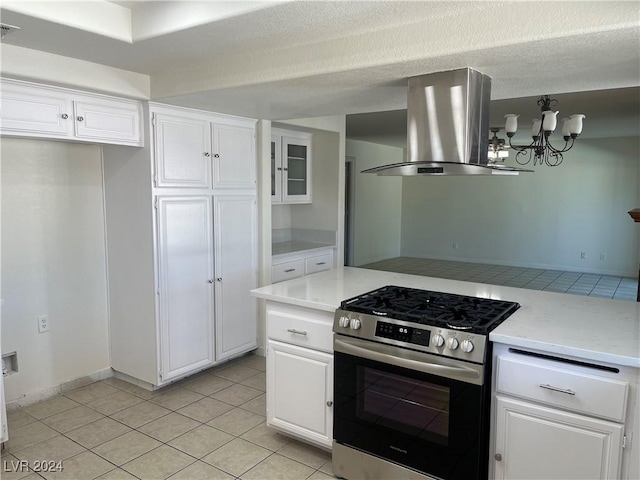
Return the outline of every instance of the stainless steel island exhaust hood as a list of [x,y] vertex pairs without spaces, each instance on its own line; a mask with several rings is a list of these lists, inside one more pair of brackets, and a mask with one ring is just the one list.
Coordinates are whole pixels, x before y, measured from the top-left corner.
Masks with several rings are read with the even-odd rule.
[[375,173],[380,176],[495,175],[517,175],[521,172],[529,172],[533,171],[516,168],[488,164],[489,120],[489,111],[491,84],[491,78],[470,68],[456,70],[411,77],[408,82],[407,117],[407,162],[386,165],[365,170],[361,173]]

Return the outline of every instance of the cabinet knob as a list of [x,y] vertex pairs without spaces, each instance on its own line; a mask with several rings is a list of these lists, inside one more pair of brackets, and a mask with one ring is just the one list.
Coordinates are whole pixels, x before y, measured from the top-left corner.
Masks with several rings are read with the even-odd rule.
[[208,152],[204,152],[204,156],[206,157],[210,157],[210,153]]
[[208,282],[208,283],[213,284],[214,282],[214,280],[213,279],[209,279]]
[[78,121],[82,122],[84,119],[84,117],[82,116],[78,116],[77,118],[77,122]]
[[502,455],[500,453],[496,453],[494,456],[495,460],[498,461],[502,461]]
[[326,402],[326,404],[328,407],[332,407],[333,403],[330,399],[329,401]]
[[219,158],[220,156],[217,152],[215,155],[214,153],[214,158]]
[[61,115],[61,118],[66,120],[67,118],[68,120],[68,114],[65,113]]
[[221,282],[222,282],[222,277],[218,277],[217,276],[216,281]]

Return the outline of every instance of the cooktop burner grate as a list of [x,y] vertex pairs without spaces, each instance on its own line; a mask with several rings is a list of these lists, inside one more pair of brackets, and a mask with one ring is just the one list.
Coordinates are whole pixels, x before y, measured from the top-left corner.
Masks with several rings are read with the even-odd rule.
[[507,318],[519,308],[519,304],[512,302],[403,287],[389,285],[344,301],[340,304],[343,310],[362,313],[440,327],[466,331],[474,333],[486,334]]

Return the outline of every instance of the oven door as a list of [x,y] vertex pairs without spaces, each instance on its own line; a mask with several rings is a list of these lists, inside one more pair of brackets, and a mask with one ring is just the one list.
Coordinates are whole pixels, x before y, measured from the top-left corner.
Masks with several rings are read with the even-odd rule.
[[336,442],[434,477],[450,480],[457,479],[469,480],[486,477],[487,464],[482,443],[487,441],[482,413],[489,410],[483,404],[484,366],[335,334],[334,339],[334,438]]

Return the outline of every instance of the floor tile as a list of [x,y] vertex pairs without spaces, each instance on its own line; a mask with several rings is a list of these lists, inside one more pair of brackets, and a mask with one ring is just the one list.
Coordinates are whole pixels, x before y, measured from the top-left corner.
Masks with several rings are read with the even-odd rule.
[[241,435],[259,424],[265,421],[264,417],[240,408],[236,408],[206,423],[208,425],[236,436]]
[[119,411],[137,404],[143,401],[143,399],[123,391],[118,391],[117,393],[95,400],[86,404],[86,406],[95,410],[105,415],[110,415]]
[[184,469],[169,477],[172,480],[233,480],[235,477],[227,473],[201,461],[197,461]]
[[158,419],[141,426],[138,430],[143,433],[165,443],[195,428],[201,423],[174,412]]
[[84,447],[61,435],[58,435],[42,442],[33,445],[24,449],[16,451],[12,454],[18,459],[28,461],[31,465],[35,461],[51,460],[57,462],[73,456],[86,450]]
[[307,480],[333,480],[337,477],[331,476],[319,470],[317,470],[317,471],[307,478]]
[[13,452],[44,441],[59,435],[57,431],[39,421],[37,421],[16,429],[11,432],[9,439],[5,444],[5,449],[9,452]]
[[266,357],[254,354],[248,354],[237,361],[243,366],[255,369],[263,372],[266,371]]
[[144,454],[161,445],[161,443],[154,439],[137,431],[133,431],[92,449],[96,453],[117,466],[120,466]]
[[290,442],[292,440],[287,437],[278,433],[275,429],[267,426],[265,422],[264,422],[241,435],[241,438],[255,444],[273,451],[276,451]]
[[137,478],[124,470],[117,468],[105,474],[98,477],[96,480],[137,480]]
[[266,374],[263,372],[248,378],[240,382],[243,385],[263,391],[266,391]]
[[222,366],[224,367],[214,369],[211,373],[216,376],[226,379],[233,382],[239,382],[255,375],[260,372],[258,370],[237,364],[226,367]]
[[236,437],[206,425],[202,425],[170,441],[169,445],[194,457],[201,458],[206,455],[217,449],[223,445],[231,441]]
[[185,383],[183,387],[203,395],[209,396],[223,389],[233,385],[232,381],[211,375],[205,375],[192,381]]
[[263,394],[239,406],[241,408],[266,417],[266,394]]
[[125,464],[122,468],[132,474],[141,479],[153,479],[151,480],[165,479],[195,462],[194,458],[189,456],[182,452],[166,445],[163,445]]
[[293,460],[277,454],[273,454],[246,473],[240,477],[244,480],[304,480],[314,473],[314,469]]
[[70,479],[68,480],[93,479],[114,469],[114,465],[95,454],[89,451],[86,451],[63,461],[63,470],[59,471],[43,472],[42,474],[47,480]]
[[209,464],[235,476],[239,476],[247,471],[272,454],[272,452],[263,448],[241,439],[235,439],[206,456],[202,460]]
[[330,460],[324,464],[320,467],[319,471],[324,473],[334,478],[334,474],[331,460]]
[[181,414],[198,421],[205,423],[235,408],[234,406],[212,398],[206,397],[178,410],[177,413]]
[[258,396],[263,394],[263,392],[259,390],[239,384],[235,384],[211,395],[212,398],[237,406],[241,405]]
[[143,425],[171,413],[171,410],[165,408],[152,402],[145,401],[111,415],[112,418],[132,428],[138,428]]
[[71,409],[80,406],[80,404],[70,399],[63,396],[56,396],[52,398],[23,408],[22,410],[27,414],[36,419],[40,420]]
[[36,418],[29,415],[22,409],[7,412],[7,423],[9,430],[14,430],[21,427],[25,426],[36,421]]
[[145,400],[147,400],[162,393],[160,390],[151,391],[116,377],[110,377],[102,382],[121,390],[130,393],[139,397]]
[[302,463],[314,469],[318,469],[328,461],[331,459],[331,454],[318,448],[295,440],[291,441],[291,442],[279,449],[277,453]]
[[27,468],[23,467],[18,458],[12,455],[7,453],[2,455],[2,474],[1,476],[2,480],[18,480],[28,476],[32,472]]
[[65,433],[105,417],[103,415],[85,406],[79,406],[74,408],[50,417],[45,418],[43,422],[52,428],[62,433]]
[[66,433],[66,436],[86,448],[93,448],[101,444],[125,434],[132,430],[131,428],[110,418],[104,418],[97,421]]
[[168,391],[152,398],[148,401],[150,401],[171,410],[177,410],[203,398],[205,396],[196,392],[180,387],[175,387]]
[[119,390],[103,382],[97,382],[66,393],[65,392],[64,396],[80,403],[87,403],[118,392]]

